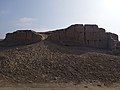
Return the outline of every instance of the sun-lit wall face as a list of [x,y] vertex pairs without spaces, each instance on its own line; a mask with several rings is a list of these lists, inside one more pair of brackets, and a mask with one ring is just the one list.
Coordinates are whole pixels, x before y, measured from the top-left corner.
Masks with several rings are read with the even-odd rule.
[[104,4],[107,10],[109,10],[111,12],[118,12],[120,8],[120,0],[103,0],[105,1]]

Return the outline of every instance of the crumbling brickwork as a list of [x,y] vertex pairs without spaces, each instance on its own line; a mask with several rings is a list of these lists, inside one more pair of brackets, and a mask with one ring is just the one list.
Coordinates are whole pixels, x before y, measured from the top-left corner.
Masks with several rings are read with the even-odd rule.
[[41,41],[41,39],[42,37],[37,33],[31,30],[19,30],[17,31],[12,33],[8,33],[7,32],[6,37],[2,42],[2,44],[5,46],[9,46],[20,45],[31,44],[32,43]]
[[42,40],[47,40],[56,43],[68,46],[75,46],[88,47],[101,49],[118,50],[120,51],[120,43],[118,39],[118,35],[114,34],[115,33],[106,32],[105,29],[101,28],[100,29],[97,25],[93,25],[87,24],[86,25],[80,24],[74,24],[76,25],[72,25],[67,28],[63,29],[57,30],[46,32],[39,32],[39,33],[29,30],[19,30],[15,32],[6,34],[6,38],[0,44],[0,45],[9,46],[20,45],[24,45],[33,43],[38,42]]
[[53,31],[48,38],[48,40],[55,42],[60,43],[64,45],[77,45],[85,47],[99,48],[102,49],[111,49],[116,46],[114,45],[117,40],[118,43],[118,35],[112,33],[108,33],[104,31],[106,30],[102,28],[100,28],[96,25],[91,25],[75,24],[76,25],[72,25],[69,27],[64,29]]

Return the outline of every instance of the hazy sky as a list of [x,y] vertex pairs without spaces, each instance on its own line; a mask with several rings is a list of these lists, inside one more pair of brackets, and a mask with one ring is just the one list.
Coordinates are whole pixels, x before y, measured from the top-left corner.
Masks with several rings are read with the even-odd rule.
[[77,23],[78,24],[95,24],[100,25],[98,26],[106,29],[106,31],[111,32],[118,33],[116,34],[120,35],[120,0],[0,0],[0,38],[3,38],[7,32],[12,32],[19,29],[31,29],[37,31],[42,31],[55,29],[60,28],[68,27],[69,25]]

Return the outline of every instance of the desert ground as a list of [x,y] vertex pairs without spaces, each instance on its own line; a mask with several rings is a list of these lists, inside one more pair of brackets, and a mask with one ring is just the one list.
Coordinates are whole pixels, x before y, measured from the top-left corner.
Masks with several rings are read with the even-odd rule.
[[55,84],[41,84],[39,85],[35,86],[37,85],[33,86],[24,86],[26,85],[22,86],[12,86],[0,87],[0,90],[120,90],[120,87],[118,86],[111,86],[109,87],[100,85],[96,86],[98,85],[91,85],[89,84],[85,85],[87,84],[73,85],[69,85],[71,84],[67,85],[63,84],[59,85]]
[[[66,44],[62,44],[59,42],[53,42],[48,39],[45,40],[46,36],[45,35],[39,38],[42,38],[42,40],[38,42],[29,44],[28,43],[23,44],[14,42],[13,38],[12,37],[12,41],[8,38],[9,39],[5,42],[1,42],[0,51],[0,90],[120,90],[120,53],[113,50],[105,49],[101,48],[97,48],[82,46],[70,45]],[[15,41],[20,41],[18,40],[20,39],[16,40]],[[9,44],[10,46],[7,45]],[[21,45],[16,45],[19,44]]]

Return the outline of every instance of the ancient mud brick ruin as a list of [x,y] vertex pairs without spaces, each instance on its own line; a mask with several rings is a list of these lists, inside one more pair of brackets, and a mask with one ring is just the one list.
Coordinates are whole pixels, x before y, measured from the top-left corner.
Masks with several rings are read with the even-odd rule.
[[114,34],[115,33],[106,32],[105,29],[101,28],[100,28],[96,25],[92,25],[86,24],[88,25],[78,24],[74,24],[76,25],[72,25],[67,28],[63,29],[57,30],[46,32],[36,32],[29,30],[19,30],[15,32],[6,34],[6,38],[0,43],[0,45],[6,46],[23,45],[29,44],[41,41],[41,40],[45,40],[48,41],[62,45],[70,46],[74,46],[87,47],[100,49],[115,50],[119,50],[120,52],[120,43],[118,39],[118,35]]
[[118,35],[117,35],[113,33],[111,33],[105,32],[105,29],[101,28],[100,28],[96,25],[88,25],[78,24],[74,24],[76,25],[71,25],[70,27],[63,29],[50,32],[51,33],[48,38],[49,40],[53,42],[58,43],[69,46],[70,45],[76,46],[76,45],[84,47],[90,47],[94,48],[107,49],[113,49],[120,48],[120,47],[119,43],[120,44],[118,40]]
[[37,33],[31,30],[19,30],[17,31],[16,31],[12,33],[8,33],[7,32],[6,37],[2,42],[2,44],[5,46],[9,46],[22,45],[29,44],[41,41],[41,39],[42,37]]

